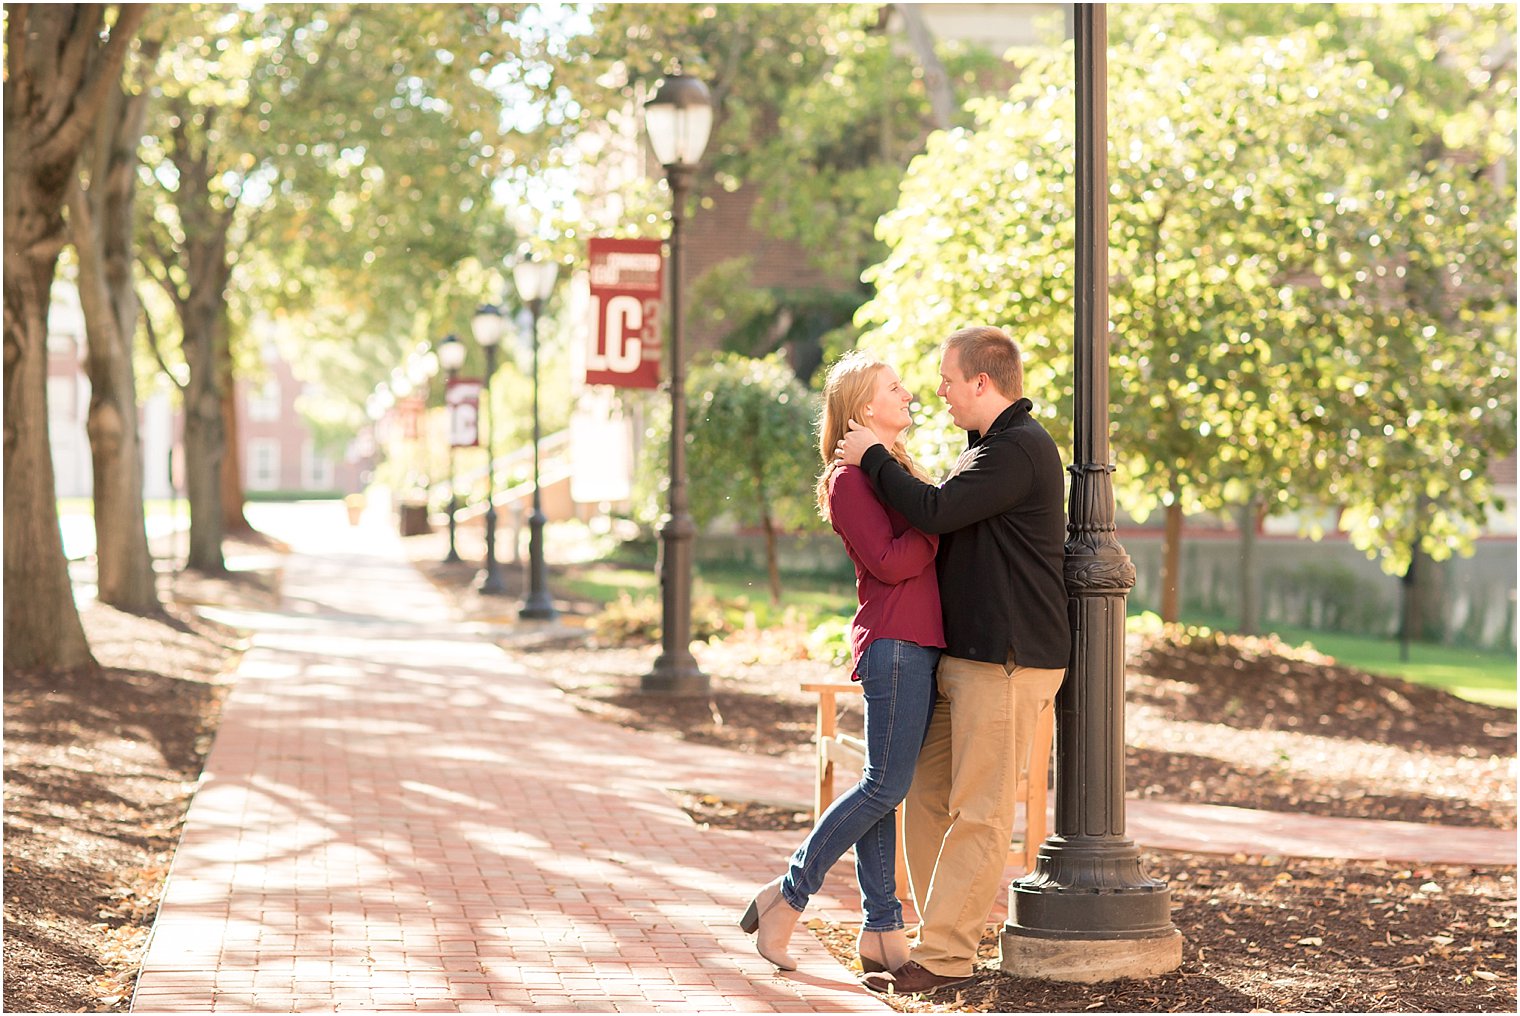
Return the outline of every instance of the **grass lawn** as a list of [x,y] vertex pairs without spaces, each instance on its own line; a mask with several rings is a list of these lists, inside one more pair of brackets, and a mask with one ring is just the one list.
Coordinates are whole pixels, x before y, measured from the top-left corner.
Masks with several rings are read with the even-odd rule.
[[[1517,701],[1517,662],[1515,654],[1420,643],[1410,646],[1410,661],[1400,661],[1398,641],[1346,633],[1332,633],[1285,627],[1275,633],[1289,645],[1309,644],[1347,666],[1440,688],[1468,700],[1514,709]],[[783,575],[783,598],[779,607],[771,604],[764,570],[732,564],[710,564],[696,566],[696,597],[712,596],[728,606],[743,599],[759,627],[771,627],[789,611],[809,629],[829,618],[850,617],[856,605],[852,581],[821,575]],[[636,599],[658,598],[658,579],[649,555],[625,555],[577,567],[559,581],[566,593],[609,603],[623,590]],[[1234,619],[1187,615],[1183,622],[1229,631]]]
[[[183,518],[189,518],[189,507],[188,500],[182,497],[174,499],[159,498],[155,499],[144,499],[145,516],[167,516],[173,514]],[[94,506],[93,499],[88,497],[57,498],[57,509],[60,516],[93,516]]]
[[[710,596],[729,606],[744,601],[747,610],[754,613],[757,627],[770,627],[790,610],[811,628],[830,616],[851,616],[856,605],[853,584],[818,576],[783,575],[781,604],[771,604],[767,575],[762,571],[725,565],[696,566],[694,594],[698,598]],[[635,599],[659,597],[658,578],[652,562],[645,564],[629,561],[608,561],[572,568],[556,583],[566,593],[592,600],[611,602],[623,591]]]
[[[1303,628],[1281,627],[1274,632],[1285,642],[1296,646],[1306,644],[1346,665],[1377,674],[1399,677],[1417,683],[1440,688],[1468,700],[1514,709],[1517,702],[1517,660],[1515,654],[1415,642],[1410,646],[1408,662],[1400,660],[1398,640],[1337,632],[1318,632]],[[1232,621],[1218,617],[1184,616],[1183,623],[1202,625],[1228,631],[1232,629]]]

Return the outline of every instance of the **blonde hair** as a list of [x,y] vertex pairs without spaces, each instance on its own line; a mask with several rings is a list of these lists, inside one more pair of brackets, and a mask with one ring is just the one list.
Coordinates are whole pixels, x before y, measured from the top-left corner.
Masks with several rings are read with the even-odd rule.
[[[830,367],[822,392],[822,408],[818,425],[819,451],[823,466],[816,483],[815,491],[819,514],[826,520],[830,520],[829,501],[829,485],[833,476],[843,464],[834,457],[836,447],[848,431],[848,421],[854,419],[858,422],[864,419],[864,410],[874,395],[877,375],[887,364],[862,351],[856,350],[845,354]],[[889,454],[914,476],[928,483],[928,476],[913,462],[900,439],[888,449]]]

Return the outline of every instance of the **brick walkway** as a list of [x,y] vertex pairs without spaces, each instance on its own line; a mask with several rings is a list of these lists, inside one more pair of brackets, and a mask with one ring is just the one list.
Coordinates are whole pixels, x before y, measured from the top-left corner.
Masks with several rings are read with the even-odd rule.
[[[780,976],[758,956],[735,922],[752,892],[777,871],[798,834],[700,830],[664,788],[766,788],[778,796],[807,799],[808,774],[777,762],[624,730],[584,718],[520,657],[459,633],[441,596],[409,566],[387,530],[342,524],[276,533],[296,546],[285,564],[283,612],[238,619],[259,629],[244,659],[179,848],[133,1003],[137,1011],[399,1009],[433,1011],[887,1011],[806,931],[795,936],[799,971]],[[820,897],[818,913],[847,918],[856,907]],[[846,860],[829,888],[850,893],[854,881]]]
[[[274,532],[295,546],[285,565],[283,611],[236,618],[259,631],[241,666],[183,836],[134,998],[135,1011],[419,1010],[424,1011],[887,1011],[805,930],[793,939],[800,970],[781,975],[759,958],[734,921],[754,889],[777,872],[799,834],[697,829],[667,790],[686,788],[801,801],[810,799],[810,774],[798,766],[627,730],[583,718],[522,656],[461,633],[442,597],[405,562],[395,537],[377,519],[350,530],[337,504]],[[1230,843],[1188,841],[1185,826],[1255,829],[1252,853],[1274,852],[1259,814],[1172,816],[1131,801],[1131,834],[1145,844],[1229,850]],[[846,857],[808,915],[858,921],[852,867]],[[1424,842],[1460,834],[1488,831],[1425,829]],[[1283,834],[1313,840],[1302,823],[1287,823]],[[1136,831],[1148,821],[1158,823],[1154,837]]]

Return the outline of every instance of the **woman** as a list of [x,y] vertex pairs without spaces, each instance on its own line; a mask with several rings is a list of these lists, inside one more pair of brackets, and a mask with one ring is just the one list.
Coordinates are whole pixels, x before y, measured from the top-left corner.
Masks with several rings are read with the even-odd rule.
[[824,465],[816,486],[819,511],[839,534],[855,566],[860,607],[851,624],[853,673],[864,693],[867,755],[860,783],[834,801],[792,857],[785,873],[761,889],[739,923],[746,932],[756,934],[759,954],[784,971],[797,967],[787,951],[788,941],[811,896],[820,890],[830,868],[853,844],[864,918],[857,948],[864,971],[896,969],[908,959],[908,943],[895,883],[896,808],[906,795],[935,700],[935,667],[945,642],[934,562],[938,538],[913,529],[898,512],[881,503],[863,470],[835,461],[834,450],[853,418],[871,428],[900,463],[922,478],[900,441],[910,423],[911,396],[889,365],[854,351],[841,358],[828,373],[820,429],[820,452]]

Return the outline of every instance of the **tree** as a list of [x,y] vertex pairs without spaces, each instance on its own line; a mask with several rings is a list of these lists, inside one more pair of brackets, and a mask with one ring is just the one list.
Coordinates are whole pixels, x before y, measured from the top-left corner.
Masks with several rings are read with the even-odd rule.
[[1287,5],[1252,8],[1224,5],[1172,9],[1179,29],[1223,38],[1307,32],[1323,47],[1375,71],[1395,99],[1377,199],[1386,216],[1370,233],[1343,239],[1362,248],[1359,269],[1346,297],[1358,304],[1360,360],[1376,364],[1389,384],[1346,384],[1342,391],[1344,429],[1327,429],[1321,456],[1334,460],[1338,478],[1329,497],[1347,509],[1341,520],[1354,542],[1392,574],[1403,574],[1400,632],[1421,637],[1438,634],[1420,619],[1435,569],[1417,564],[1471,551],[1489,502],[1488,463],[1513,451],[1516,25],[1513,5]]
[[[693,369],[687,378],[689,495],[693,520],[702,527],[721,517],[745,526],[759,526],[765,535],[770,600],[779,604],[782,591],[777,540],[783,532],[818,525],[812,486],[819,465],[815,431],[816,401],[778,353],[760,359],[724,353]],[[655,419],[646,440],[644,478],[664,475],[653,461],[669,448],[669,407],[655,408]],[[658,492],[645,488],[642,500],[652,508]]]
[[[1172,30],[1164,21],[1117,50],[1110,65],[1112,370],[1121,497],[1137,514],[1159,506],[1167,510],[1163,616],[1175,620],[1178,550],[1183,514],[1261,500],[1273,509],[1335,495],[1332,451],[1362,416],[1337,394],[1348,387],[1387,384],[1386,365],[1362,353],[1382,340],[1368,281],[1390,270],[1379,238],[1390,235],[1384,198],[1402,185],[1405,165],[1390,155],[1407,129],[1387,84],[1341,52],[1325,51],[1310,32],[1226,41]],[[1024,79],[1003,102],[978,103],[976,129],[937,134],[905,179],[899,206],[879,227],[892,253],[868,275],[879,291],[857,318],[870,329],[862,341],[902,367],[909,383],[931,388],[938,343],[954,324],[988,320],[1009,325],[1029,355],[1028,388],[1055,431],[1065,432],[1073,243],[1070,207],[1071,143],[1069,54],[1024,60]],[[1436,188],[1426,213],[1434,224],[1469,220],[1464,198]],[[924,458],[944,462],[954,444],[943,421],[916,440],[940,439]],[[1448,411],[1458,417],[1470,405],[1458,401]]]
[[[91,397],[87,424],[92,456],[99,601],[138,614],[160,610],[152,558],[146,535],[143,496],[143,456],[138,430],[137,397],[133,350],[140,313],[134,275],[133,219],[137,157],[147,101],[146,88],[140,83],[130,92],[120,85],[113,88],[82,155],[79,175],[69,193],[69,233],[79,263],[78,282],[86,329]],[[161,42],[144,39],[138,65],[151,66]]]
[[133,36],[145,14],[141,5],[120,5],[109,25],[105,5],[16,5],[7,8],[4,104],[4,368],[5,664],[18,667],[73,667],[94,664],[74,603],[59,531],[54,478],[47,427],[46,372],[50,288],[65,235],[63,212],[78,156],[120,74]]
[[241,498],[236,475],[223,475],[231,381],[231,281],[237,267],[260,250],[273,268],[263,311],[310,308],[313,296],[298,285],[304,278],[359,313],[345,318],[347,342],[376,340],[393,351],[411,343],[393,326],[457,260],[476,253],[477,232],[459,228],[461,220],[478,224],[491,212],[490,183],[510,149],[500,142],[499,103],[485,82],[508,7],[446,4],[422,8],[291,4],[236,11],[208,4],[175,12],[192,26],[163,60],[161,117],[152,128],[146,152],[147,176],[160,200],[144,221],[148,270],[175,305],[185,366],[186,453],[192,514],[190,567],[219,570],[224,501]]
[[814,425],[817,413],[816,401],[797,379],[782,356],[774,354],[761,360],[723,354],[692,372],[687,389],[691,434],[689,457],[693,516],[701,525],[720,514],[732,516],[740,525],[759,525],[764,535],[771,601],[779,605],[781,593],[777,539],[783,531],[817,524],[812,489],[818,461]]

